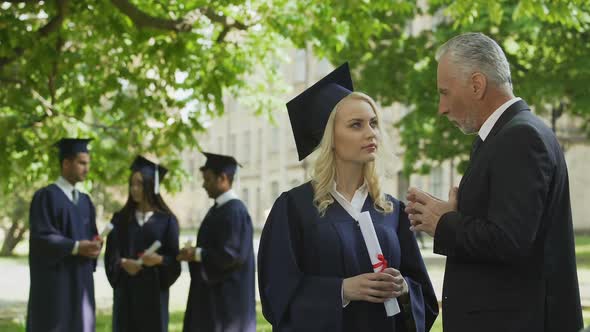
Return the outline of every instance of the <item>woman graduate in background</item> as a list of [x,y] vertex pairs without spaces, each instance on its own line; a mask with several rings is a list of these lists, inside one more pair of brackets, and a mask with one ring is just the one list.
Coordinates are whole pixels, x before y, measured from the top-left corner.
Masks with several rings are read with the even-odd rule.
[[[105,258],[105,268],[109,282],[114,290],[113,319],[112,327],[114,332],[168,332],[169,310],[168,312],[169,288],[176,280],[180,273],[180,263],[175,260],[179,250],[179,228],[177,219],[159,195],[159,181],[166,175],[166,169],[138,155],[131,167],[132,171],[129,182],[129,197],[124,207],[113,216],[112,221],[114,228],[107,238]],[[161,242],[161,247],[153,254],[141,255],[157,240]],[[142,258],[143,264],[136,259]]]
[[[264,317],[273,325],[273,331],[397,331],[428,331],[437,316],[438,304],[402,202],[381,192],[377,169],[380,152],[393,153],[382,148],[378,109],[373,100],[365,94],[353,92],[348,64],[344,64],[287,104],[300,161],[320,145],[311,181],[282,194],[275,202],[263,229],[258,256],[259,286]],[[387,267],[375,274],[360,228],[352,215],[369,210]],[[396,297],[402,311],[393,317],[387,317],[383,302]]]

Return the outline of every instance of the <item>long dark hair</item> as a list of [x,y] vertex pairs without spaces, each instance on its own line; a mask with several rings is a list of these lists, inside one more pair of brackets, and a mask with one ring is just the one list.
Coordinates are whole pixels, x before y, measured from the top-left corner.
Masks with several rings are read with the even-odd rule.
[[[154,178],[150,176],[146,176],[142,173],[143,185],[143,197],[146,199],[149,206],[153,208],[155,212],[167,213],[176,219],[174,214],[162,198],[160,194],[154,194]],[[127,222],[132,222],[135,218],[135,212],[138,205],[132,198],[130,188],[133,174],[140,171],[133,171],[130,175],[128,183],[129,189],[127,202],[120,211],[120,214],[123,220]]]

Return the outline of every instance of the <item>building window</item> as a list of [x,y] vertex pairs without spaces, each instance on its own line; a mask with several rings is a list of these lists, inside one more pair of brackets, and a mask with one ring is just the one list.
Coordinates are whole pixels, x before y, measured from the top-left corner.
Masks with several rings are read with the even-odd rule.
[[221,136],[219,137],[218,138],[218,149],[219,153],[224,153],[224,138],[225,137]]
[[256,219],[255,223],[261,224],[263,223],[262,218],[263,220],[263,207],[264,205],[262,201],[261,193],[261,189],[259,186],[256,190],[256,199],[255,203],[256,213]]
[[436,197],[442,199],[443,192],[442,183],[442,169],[440,166],[436,166],[438,167],[432,168],[430,175],[430,181],[431,193]]
[[258,156],[257,161],[258,159],[258,164],[261,164],[266,145],[265,144],[265,140],[264,142],[263,137],[264,131],[262,127],[259,131],[258,129],[258,141],[257,148]]
[[188,156],[188,171],[192,178],[190,182],[189,187],[191,191],[195,191],[197,189],[196,182],[196,181],[198,174],[197,174],[195,157],[193,154],[192,156]]
[[279,151],[280,147],[280,128],[276,127],[273,127],[272,130],[271,148],[271,152],[274,153],[280,152]]
[[249,202],[249,192],[248,188],[243,188],[242,191],[242,195],[241,199],[248,209],[250,209]]
[[230,137],[229,155],[234,156],[236,152],[236,134],[231,134]]
[[403,200],[405,200],[406,194],[408,190],[409,186],[409,178],[402,172],[404,171],[399,171],[397,175],[398,177],[398,199]]
[[294,83],[301,83],[306,81],[307,71],[307,54],[306,50],[302,49],[303,50],[297,50],[295,56],[294,76],[293,79],[294,79]]
[[271,184],[271,194],[270,201],[273,202],[278,198],[279,194],[279,185],[278,181],[273,181]]
[[420,174],[414,174],[416,175],[412,176],[411,182],[413,187],[415,187],[421,190],[425,190],[424,186],[423,185],[423,176]]
[[250,131],[246,131],[244,134],[243,140],[242,142],[241,161],[245,164],[249,163],[250,158],[251,147],[250,140]]
[[192,175],[194,175],[196,171],[195,166],[195,162],[194,157],[190,156],[187,157],[188,161],[188,172]]
[[235,100],[232,98],[227,98],[224,104],[225,104],[224,110],[226,113],[230,113],[235,111],[237,109]]
[[325,58],[324,58],[318,63],[317,68],[317,70],[315,71],[318,76],[318,80],[319,78],[323,77],[329,73],[334,69],[333,65]]

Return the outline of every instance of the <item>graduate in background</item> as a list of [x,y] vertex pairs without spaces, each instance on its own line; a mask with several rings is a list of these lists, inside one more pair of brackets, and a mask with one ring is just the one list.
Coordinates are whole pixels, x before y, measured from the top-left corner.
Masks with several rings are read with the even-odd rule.
[[[300,162],[318,147],[318,153],[311,181],[282,194],[275,202],[263,229],[258,256],[259,287],[264,317],[273,325],[273,331],[354,331],[423,332],[429,330],[438,312],[437,300],[402,203],[381,191],[377,167],[380,153],[393,153],[382,148],[378,109],[373,100],[365,94],[353,92],[348,64],[344,64],[287,104]],[[369,210],[387,267],[381,272],[375,274],[360,228],[352,215]],[[390,298],[397,298],[402,311],[393,317],[387,317],[383,303]]]
[[56,332],[69,331],[90,332],[95,331],[95,305],[93,273],[96,266],[96,258],[101,252],[101,240],[93,240],[97,234],[95,219],[95,209],[88,195],[78,191],[75,186],[77,182],[84,181],[89,171],[90,159],[87,147],[88,139],[63,138],[58,143],[61,175],[55,183],[41,189],[35,193],[30,207],[30,238],[29,245],[30,289],[27,313],[26,332]]
[[184,320],[183,332],[252,332],[256,331],[255,294],[255,267],[253,249],[253,232],[252,223],[246,207],[231,189],[238,162],[232,157],[208,153],[204,153],[207,158],[205,165],[200,168],[204,181],[203,186],[210,198],[215,200],[214,206],[210,209],[202,222],[198,234],[196,247],[185,247],[177,259],[189,262],[191,278],[190,290]]
[[[180,274],[180,264],[176,260],[179,250],[179,226],[176,218],[159,194],[159,184],[166,174],[167,169],[139,156],[133,161],[129,183],[129,196],[126,204],[121,210],[115,213],[111,221],[114,227],[107,240],[105,259],[105,268],[108,279],[114,290],[113,319],[112,326],[114,332],[168,332],[169,312],[169,288],[176,281]],[[161,242],[161,246],[155,254],[141,254],[157,240]],[[141,256],[143,264],[137,260]]]

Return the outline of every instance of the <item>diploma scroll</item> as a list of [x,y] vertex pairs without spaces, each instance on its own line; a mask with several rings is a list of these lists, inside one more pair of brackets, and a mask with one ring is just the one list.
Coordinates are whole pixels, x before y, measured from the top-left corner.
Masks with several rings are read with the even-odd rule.
[[106,239],[108,235],[114,228],[115,227],[111,224],[113,223],[109,223],[106,225],[105,226],[100,234],[100,238],[102,239]]
[[[143,253],[142,257],[144,255],[149,255],[155,253],[161,246],[161,242],[157,240]],[[139,265],[143,264],[143,261],[141,257],[137,260],[137,261]]]
[[96,240],[100,240],[102,241],[106,239],[108,235],[114,228],[115,227],[111,224],[113,223],[108,223],[103,229],[101,233],[98,235],[94,236],[93,240],[96,241]]
[[185,243],[184,244],[184,248],[191,248],[192,246],[193,241],[193,237],[189,237]]
[[[387,267],[387,263],[383,257],[382,251],[375,231],[370,213],[367,210],[358,216],[358,221],[364,241],[374,269],[374,272],[380,272]],[[400,312],[400,308],[396,298],[392,298],[383,303],[388,317],[394,316]]]

